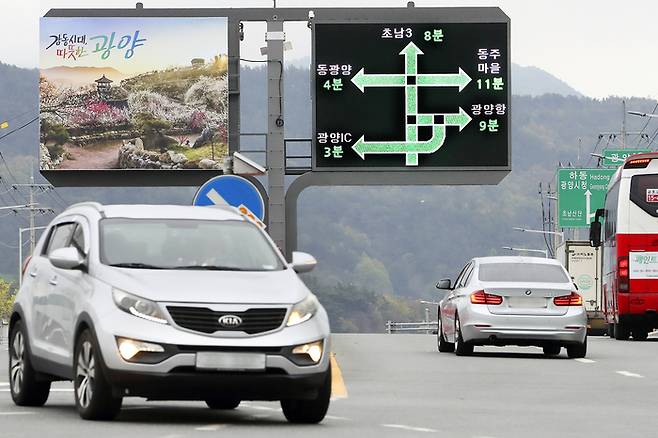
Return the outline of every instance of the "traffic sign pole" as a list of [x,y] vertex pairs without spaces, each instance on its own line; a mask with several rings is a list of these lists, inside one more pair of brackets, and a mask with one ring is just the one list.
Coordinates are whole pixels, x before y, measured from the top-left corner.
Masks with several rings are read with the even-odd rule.
[[268,230],[271,237],[285,255],[285,189],[284,185],[285,167],[285,159],[283,115],[283,75],[284,71],[283,64],[284,50],[283,21],[269,20],[267,24],[267,32],[268,82],[267,86],[268,94],[268,129],[266,138],[267,158],[268,218]]

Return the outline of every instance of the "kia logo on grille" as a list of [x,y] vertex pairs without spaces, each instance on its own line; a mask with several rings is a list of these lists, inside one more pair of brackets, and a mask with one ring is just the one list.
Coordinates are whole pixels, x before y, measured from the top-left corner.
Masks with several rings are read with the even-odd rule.
[[219,324],[223,327],[228,328],[232,328],[240,326],[242,324],[242,320],[239,316],[233,315],[224,315],[218,319]]
[[526,290],[525,292],[525,296],[526,295],[528,296],[532,294],[532,291],[530,290]]

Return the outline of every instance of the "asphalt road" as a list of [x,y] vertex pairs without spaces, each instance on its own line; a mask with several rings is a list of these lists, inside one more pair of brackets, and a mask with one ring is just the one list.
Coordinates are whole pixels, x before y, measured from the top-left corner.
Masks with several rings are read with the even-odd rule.
[[326,420],[320,425],[308,426],[288,425],[276,403],[246,402],[233,412],[212,412],[202,403],[174,402],[146,402],[140,399],[126,399],[120,417],[113,423],[82,422],[75,411],[70,384],[57,383],[45,408],[19,408],[13,405],[8,390],[6,368],[7,358],[6,345],[0,346],[0,438],[26,437],[90,437],[97,438],[125,436],[162,438],[218,436],[245,437],[263,436],[308,437],[389,437],[434,435],[453,438],[578,437],[650,437],[656,435],[656,396],[658,392],[658,338],[646,342],[618,341],[605,338],[590,338],[588,360],[568,360],[564,351],[559,358],[544,358],[537,348],[477,348],[474,357],[460,357],[436,352],[435,337],[428,335],[335,335],[334,348],[347,390],[347,397],[334,399]]

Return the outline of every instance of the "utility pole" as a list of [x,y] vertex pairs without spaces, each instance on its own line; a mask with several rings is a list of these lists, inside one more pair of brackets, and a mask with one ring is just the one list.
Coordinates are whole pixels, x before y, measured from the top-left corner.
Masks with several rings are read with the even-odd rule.
[[[30,242],[30,255],[34,254],[36,235],[34,227],[35,227],[35,212],[33,208],[30,208],[29,213]],[[33,169],[30,177],[29,198],[29,204],[34,207],[34,174]]]
[[623,111],[622,126],[621,132],[622,140],[622,148],[626,148],[626,119],[627,113],[626,108],[626,104],[625,100],[622,100]]
[[28,196],[29,200],[28,204],[24,206],[19,206],[16,210],[28,210],[29,227],[24,230],[29,230],[30,248],[30,255],[33,254],[36,243],[36,230],[40,228],[35,227],[36,214],[54,213],[53,209],[41,207],[36,201],[36,195],[38,190],[43,191],[51,190],[53,187],[49,184],[35,184],[33,173],[30,178],[30,184],[12,184],[13,189],[25,188],[29,190]]

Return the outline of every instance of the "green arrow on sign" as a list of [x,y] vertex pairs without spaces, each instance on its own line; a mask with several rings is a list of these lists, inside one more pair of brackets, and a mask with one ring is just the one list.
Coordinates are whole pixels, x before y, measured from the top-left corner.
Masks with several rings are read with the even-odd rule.
[[412,41],[398,54],[405,56],[405,71],[407,75],[413,75],[417,74],[417,55],[421,55],[424,54],[421,49],[416,46]]
[[404,86],[406,83],[406,79],[405,75],[399,74],[366,74],[363,67],[351,80],[361,92],[365,92],[365,87],[387,87]]
[[406,76],[416,76],[416,86],[441,87],[458,87],[460,92],[471,82],[470,76],[459,66],[458,73],[436,74],[417,74],[417,56],[423,54],[422,50],[416,46],[412,41],[398,54],[405,56],[405,74],[366,74],[363,67],[351,80],[361,92],[365,92],[365,87],[385,87],[406,86]]
[[457,74],[421,74],[417,75],[416,85],[421,86],[440,86],[444,87],[455,86],[459,87],[460,93],[471,81],[470,76],[460,68]]
[[445,124],[449,126],[458,126],[460,132],[469,124],[472,119],[460,106],[458,114],[444,114],[444,120]]
[[420,153],[432,153],[437,151],[443,144],[445,140],[445,131],[446,129],[444,125],[434,125],[432,138],[427,141],[421,141],[410,142],[400,141],[380,141],[366,142],[363,135],[351,148],[364,160],[366,154],[407,154],[416,155]]

